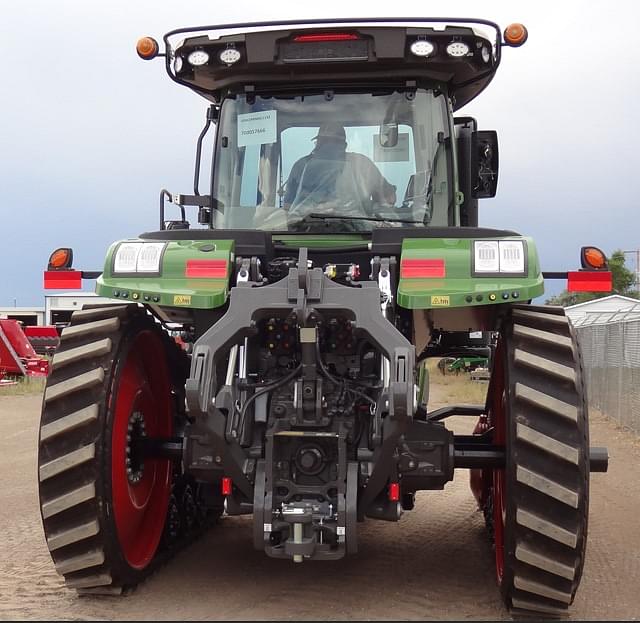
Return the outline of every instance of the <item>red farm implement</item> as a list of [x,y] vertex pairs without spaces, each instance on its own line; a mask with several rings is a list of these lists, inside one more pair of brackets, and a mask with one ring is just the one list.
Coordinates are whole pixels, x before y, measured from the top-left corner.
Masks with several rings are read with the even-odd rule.
[[49,371],[49,361],[45,358],[38,355],[23,330],[19,322],[15,320],[3,319],[0,323],[0,376],[47,376]]

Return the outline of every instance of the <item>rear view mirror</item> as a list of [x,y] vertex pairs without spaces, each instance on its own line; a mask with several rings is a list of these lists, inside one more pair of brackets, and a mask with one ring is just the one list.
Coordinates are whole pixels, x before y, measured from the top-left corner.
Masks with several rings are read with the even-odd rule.
[[473,133],[472,140],[471,156],[472,160],[472,172],[473,194],[473,198],[487,198],[494,197],[497,191],[498,173],[498,146],[497,133],[494,131],[478,131]]
[[379,132],[379,138],[380,146],[384,148],[395,147],[398,142],[398,126],[397,122],[388,121],[380,125]]

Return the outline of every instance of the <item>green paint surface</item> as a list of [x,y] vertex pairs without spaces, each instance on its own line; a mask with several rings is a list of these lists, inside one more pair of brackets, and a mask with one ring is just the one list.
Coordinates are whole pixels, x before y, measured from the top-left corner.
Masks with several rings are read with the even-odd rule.
[[[119,300],[134,301],[168,307],[180,307],[209,309],[221,306],[227,301],[229,290],[229,273],[234,245],[233,241],[200,240],[194,241],[168,241],[161,263],[161,275],[146,275],[142,273],[135,275],[114,274],[112,269],[114,255],[120,242],[139,242],[135,239],[114,243],[108,250],[103,273],[97,280],[96,293],[103,296]],[[227,278],[187,278],[185,275],[187,260],[227,260]],[[207,246],[215,246],[214,250],[206,251]]]
[[441,278],[403,278],[401,270],[397,296],[397,301],[400,306],[411,309],[447,308],[497,304],[530,300],[544,293],[544,284],[534,243],[531,238],[510,236],[503,238],[486,238],[486,240],[524,240],[526,248],[526,262],[527,274],[518,276],[506,274],[486,276],[472,276],[473,239],[445,238],[434,239],[426,238],[404,239],[402,247],[401,261],[405,259],[443,259],[445,263],[445,275]]

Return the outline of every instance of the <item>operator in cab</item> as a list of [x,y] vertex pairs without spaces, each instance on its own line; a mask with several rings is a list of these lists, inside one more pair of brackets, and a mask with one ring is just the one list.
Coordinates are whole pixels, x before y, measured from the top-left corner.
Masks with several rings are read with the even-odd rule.
[[314,139],[316,143],[312,152],[297,161],[292,168],[286,188],[283,207],[290,212],[306,204],[315,206],[331,203],[362,209],[365,217],[369,212],[371,203],[387,205],[394,205],[396,200],[396,188],[386,180],[372,161],[365,155],[346,151],[347,146],[345,128],[339,124],[327,123],[322,125]]
[[[335,123],[324,123],[313,138],[315,146],[309,154],[301,158],[293,165],[284,190],[283,207],[288,225],[311,224],[314,214],[326,216],[365,218],[375,216],[374,207],[394,206],[396,201],[396,187],[385,179],[376,166],[368,157],[360,153],[348,152],[345,129],[342,125]],[[359,230],[367,226],[356,220],[349,229]]]

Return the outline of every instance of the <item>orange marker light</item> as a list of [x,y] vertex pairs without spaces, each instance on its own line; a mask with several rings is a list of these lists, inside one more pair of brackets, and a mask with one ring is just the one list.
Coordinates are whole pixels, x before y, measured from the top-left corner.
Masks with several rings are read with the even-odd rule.
[[599,248],[588,246],[581,249],[581,263],[583,268],[590,269],[601,270],[607,268],[607,260],[605,255]]
[[504,39],[506,44],[513,47],[518,47],[524,44],[528,37],[528,32],[524,25],[519,23],[515,23],[508,25],[504,32]]
[[48,270],[61,270],[70,268],[72,264],[73,256],[72,248],[57,248],[50,256],[48,263]]
[[142,59],[146,60],[150,60],[157,56],[159,50],[159,46],[156,40],[150,37],[144,37],[139,39],[136,46],[136,50],[138,54]]

